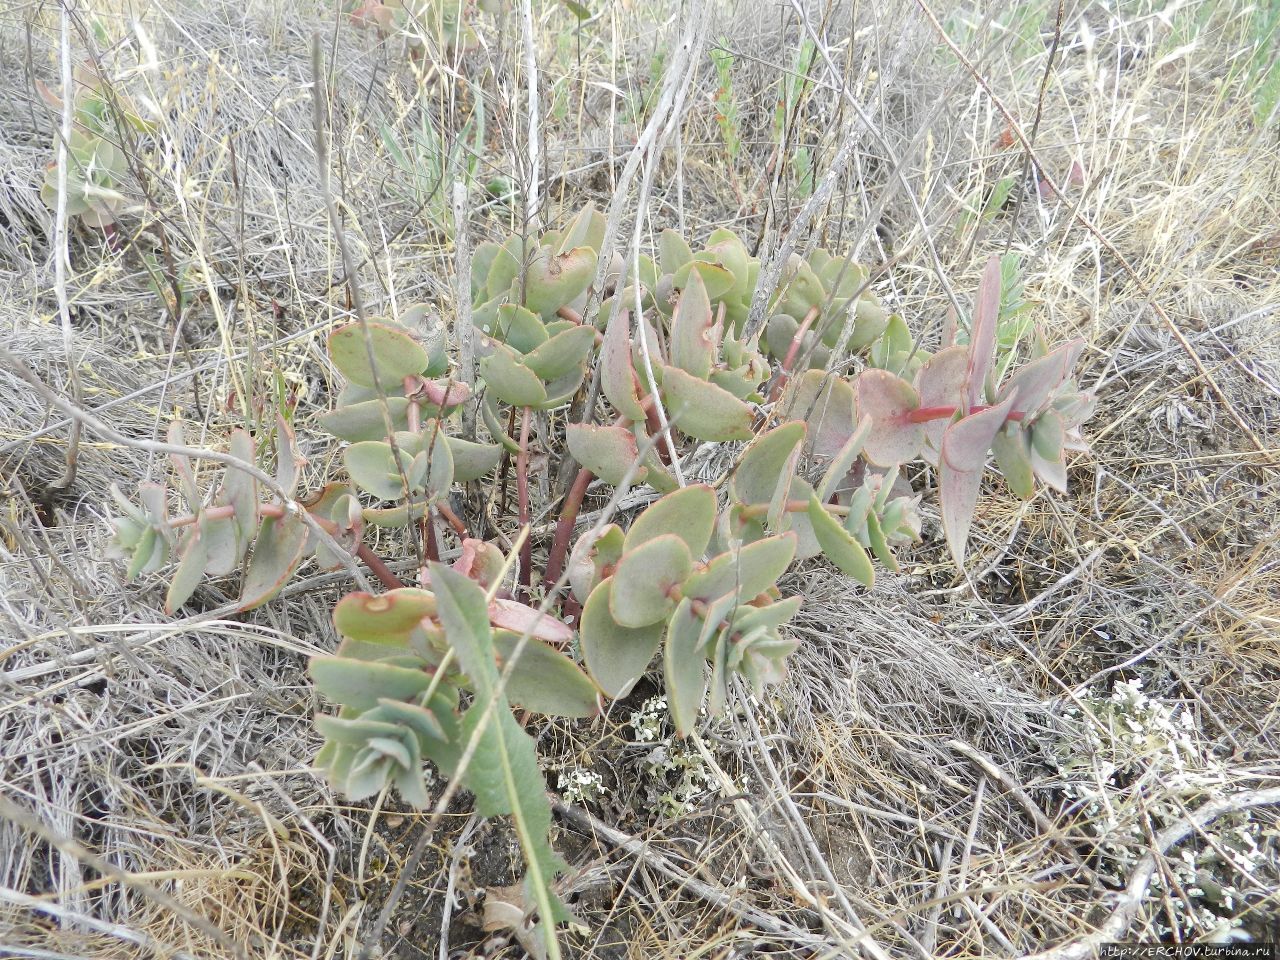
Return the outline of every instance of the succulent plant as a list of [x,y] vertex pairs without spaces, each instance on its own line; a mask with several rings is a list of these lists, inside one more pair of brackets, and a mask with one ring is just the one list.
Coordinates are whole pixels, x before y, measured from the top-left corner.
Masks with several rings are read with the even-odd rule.
[[770,304],[770,318],[766,326],[765,338],[769,352],[790,371],[826,366],[832,355],[863,351],[879,339],[890,322],[890,316],[870,289],[868,270],[850,260],[831,256],[826,250],[816,249],[806,260],[794,253],[785,268],[777,294]]
[[[124,187],[128,174],[128,164],[120,143],[120,130],[127,127],[144,132],[150,127],[121,91],[108,92],[95,66],[89,62],[77,66],[74,75],[74,93],[72,99],[72,126],[66,154],[66,209],[68,217],[79,217],[90,226],[109,227],[126,205]],[[51,210],[57,208],[59,163],[55,160],[47,165],[40,197]],[[41,96],[53,109],[62,110],[63,101],[42,85],[38,85]]]
[[[250,475],[231,469],[204,495],[190,461],[174,456],[172,484],[186,512],[174,517],[166,485],[143,485],[138,506],[118,492],[112,551],[128,560],[129,576],[151,575],[177,559],[166,604],[173,611],[204,579],[243,571],[240,605],[244,610],[270,599],[308,556],[329,567],[360,558],[383,580],[384,593],[350,592],[334,607],[337,652],[312,662],[317,689],[337,710],[316,720],[326,740],[318,760],[338,790],[362,799],[390,784],[411,804],[428,804],[427,763],[473,791],[481,814],[515,816],[543,945],[555,955],[554,925],[568,916],[550,888],[562,865],[548,846],[549,811],[534,750],[512,707],[568,718],[593,717],[604,699],[622,697],[659,659],[674,723],[681,735],[726,706],[736,676],[757,692],[782,678],[797,642],[785,632],[802,599],[783,596],[778,583],[795,562],[822,556],[867,589],[874,586],[875,562],[896,570],[894,550],[921,537],[920,496],[906,481],[903,466],[920,460],[935,469],[947,542],[961,564],[987,461],[992,457],[1015,495],[1033,496],[1036,478],[1055,490],[1066,484],[1066,451],[1083,447],[1080,430],[1094,403],[1073,379],[1081,342],[1050,349],[1037,337],[1028,362],[1017,368],[998,357],[1001,291],[1009,285],[994,257],[984,272],[966,342],[923,350],[898,314],[889,315],[867,290],[867,270],[821,251],[793,260],[770,304],[766,357],[741,331],[760,267],[731,232],[717,229],[699,251],[669,230],[625,290],[617,262],[599,292],[589,289],[603,252],[604,218],[588,207],[561,230],[479,246],[473,263],[473,345],[480,362],[476,391],[487,434],[461,435],[471,390],[453,378],[442,326],[417,305],[398,317],[342,325],[328,337],[329,359],[347,383],[316,424],[342,441],[345,476],[296,501],[301,462],[291,424],[282,416],[256,440],[240,429],[229,440],[238,460],[273,462],[276,494],[266,497]],[[595,364],[602,400],[578,422],[541,421],[549,451],[578,463],[536,583],[530,495],[530,410],[555,411],[584,396],[585,372]],[[517,554],[471,535],[453,497],[459,486],[490,474],[514,455],[522,541]],[[633,519],[617,517],[574,535],[582,500],[595,480],[650,486],[657,497]],[[426,554],[413,586],[403,584],[363,541],[370,526],[412,528]],[[735,443],[736,462],[725,484],[680,484],[676,459],[699,444]],[[862,363],[847,377],[819,364],[852,354]],[[439,563],[439,536],[454,536],[459,555],[451,566]],[[505,467],[488,503],[506,503]],[[182,445],[181,424],[173,425],[169,440]],[[599,410],[611,408],[612,421],[593,422]],[[306,520],[330,535],[320,543]]]
[[469,4],[463,0],[372,0],[361,2],[347,4],[348,17],[357,26],[375,30],[383,37],[398,36],[404,40],[413,56],[421,56],[430,46],[437,51],[469,50],[477,41],[475,33],[466,21]]

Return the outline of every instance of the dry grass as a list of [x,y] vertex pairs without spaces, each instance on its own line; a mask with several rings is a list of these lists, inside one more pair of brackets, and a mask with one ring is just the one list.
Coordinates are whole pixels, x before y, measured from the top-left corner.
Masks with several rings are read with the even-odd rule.
[[[771,250],[804,203],[794,171],[775,168],[774,105],[808,28],[823,38],[791,144],[809,149],[819,179],[847,136],[860,143],[812,237],[885,264],[879,290],[928,341],[954,299],[966,302],[990,253],[1018,252],[1027,294],[1052,337],[1088,336],[1084,382],[1097,384],[1102,403],[1067,496],[1016,503],[993,481],[965,576],[946,562],[933,515],[922,544],[868,596],[816,563],[785,585],[807,597],[792,677],[765,702],[751,701],[692,745],[667,746],[691,778],[687,796],[663,799],[678,779],[636,735],[637,694],[593,725],[552,724],[543,732],[553,784],[592,769],[608,788],[584,808],[644,845],[596,836],[568,819],[556,843],[579,869],[568,881],[588,931],[566,936],[581,956],[1015,956],[1048,948],[1095,929],[1161,829],[1204,802],[1275,785],[1280,769],[1280,348],[1280,127],[1256,122],[1250,5],[1240,2],[1066,4],[1051,66],[1056,4],[1008,3],[990,16],[932,8],[974,69],[946,51],[922,3],[807,7],[807,29],[792,8],[742,0],[693,15],[709,42],[731,52],[742,149],[731,163],[717,119],[715,74],[704,50],[676,141],[654,163],[645,231],[676,223],[695,236],[726,224]],[[0,955],[40,957],[353,957],[402,868],[419,820],[391,804],[348,806],[309,769],[316,745],[305,657],[335,645],[327,614],[342,578],[306,575],[279,601],[247,617],[224,619],[233,587],[211,583],[196,596],[206,613],[166,620],[158,578],[127,586],[103,555],[105,486],[155,477],[165,466],[85,434],[76,485],[54,498],[45,489],[63,470],[67,424],[0,368],[0,797]],[[320,335],[349,314],[311,147],[308,43],[319,29],[333,64],[335,179],[371,311],[422,301],[452,311],[453,250],[447,206],[412,184],[385,146],[384,128],[405,142],[424,116],[453,138],[486,98],[481,181],[528,170],[524,80],[515,16],[492,20],[459,76],[443,75],[305,2],[81,3],[75,49],[94,43],[110,77],[159,109],[143,162],[146,209],[122,221],[124,253],[87,229],[73,234],[70,297],[85,403],[130,437],[158,437],[176,409],[212,444],[233,425],[269,412],[276,390],[297,390],[303,415],[326,407],[331,379]],[[556,4],[537,10],[545,218],[610,199],[689,10],[677,4],[614,4],[581,28]],[[58,87],[58,7],[27,2],[0,14],[0,335],[50,384],[68,380],[53,288],[52,219],[37,195],[58,118],[35,95],[34,79]],[[1217,919],[1274,940],[1280,872],[1274,811],[1227,815],[1154,866],[1159,883],[1138,909],[1130,937],[1208,937]],[[502,825],[476,825],[463,802],[417,871],[382,943],[388,957],[520,955],[519,946],[478,931],[475,892],[514,882],[519,865]],[[1116,683],[1139,679],[1158,708],[1193,719],[1175,740],[1132,736],[1104,705]],[[189,280],[180,329],[147,282],[139,250],[159,250],[162,231]],[[1230,905],[1192,891],[1174,868],[1184,849],[1207,855],[1203,875],[1240,891]],[[1033,140],[1037,166],[1062,183],[1076,164],[1084,182],[1040,194],[1004,112]],[[471,238],[502,232],[511,213],[475,194]],[[964,214],[1009,175],[1022,202],[987,217]],[[303,431],[312,480],[327,471],[335,451]],[[138,19],[158,58],[139,67]],[[1254,841],[1247,867],[1224,862]]]

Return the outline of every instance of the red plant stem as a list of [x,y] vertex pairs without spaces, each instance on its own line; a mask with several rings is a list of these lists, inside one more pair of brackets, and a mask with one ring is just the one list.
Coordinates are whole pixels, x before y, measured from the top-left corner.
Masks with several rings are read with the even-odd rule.
[[[356,556],[365,563],[373,574],[389,589],[398,589],[405,586],[381,558],[366,544],[362,542],[357,546]],[[168,522],[171,528],[179,528],[193,524],[199,519],[215,520],[235,516],[234,506],[228,504],[205,509],[199,517],[193,515],[176,518]],[[259,518],[279,518],[285,515],[286,511],[280,504],[258,504],[255,515]],[[327,517],[308,511],[313,520],[329,534],[336,536],[340,533],[337,524]]]
[[[499,476],[499,486],[501,493],[500,503],[498,509],[499,515],[506,515],[508,490],[507,481],[510,465],[510,454],[504,445]],[[516,408],[512,407],[509,414],[507,429],[507,435],[509,438],[514,428]]]
[[[528,482],[528,447],[530,424],[530,407],[523,407],[521,415],[521,426],[519,448],[516,465],[519,522],[522,527],[528,526],[530,519],[530,498]],[[520,549],[520,571],[521,601],[527,603],[531,581],[532,546],[530,537],[525,537]]]
[[[365,563],[373,574],[389,589],[399,589],[404,587],[403,583],[390,569],[387,565],[367,544],[360,542],[357,547],[356,552],[357,557]],[[323,528],[328,532],[336,536],[339,532],[338,525],[326,517],[311,513],[312,518]],[[264,507],[272,507],[276,505],[267,505],[259,508],[259,514],[263,513]],[[274,508],[280,510],[279,506]]]
[[167,525],[171,528],[181,528],[195,523],[198,519],[205,520],[216,520],[231,517],[235,514],[234,506],[227,504],[220,506],[206,508],[197,515],[187,515],[170,520]]
[[381,558],[366,544],[362,542],[357,546],[357,555],[369,568],[372,573],[389,589],[399,589],[404,587],[403,582],[395,575]]
[[439,553],[436,536],[433,510],[429,505],[422,520],[426,557],[429,562],[439,561]]
[[803,338],[818,316],[819,307],[815,305],[809,309],[797,331],[794,335],[782,364],[781,370],[770,396],[770,401],[778,401],[788,381],[794,363],[799,353]]
[[446,503],[440,502],[436,506],[440,514],[460,538],[465,539],[469,537],[468,529],[463,522],[451,509]]
[[595,475],[584,467],[580,468],[568,493],[558,521],[548,559],[546,571],[546,582],[553,583],[558,581],[563,567],[574,525],[587,489]]
[[674,453],[669,444],[667,435],[663,433],[661,425],[657,415],[656,403],[652,395],[648,395],[641,402],[646,418],[646,429],[650,437],[657,437],[657,452],[664,465],[670,465],[674,459]]
[[[922,423],[942,419],[948,419],[955,415],[958,409],[957,405],[945,406],[919,407],[907,414],[907,421],[911,423]],[[1007,416],[1007,420],[1018,421],[1024,420],[1025,411],[1011,411]],[[992,408],[986,405],[973,405],[969,411],[970,415],[982,412]]]

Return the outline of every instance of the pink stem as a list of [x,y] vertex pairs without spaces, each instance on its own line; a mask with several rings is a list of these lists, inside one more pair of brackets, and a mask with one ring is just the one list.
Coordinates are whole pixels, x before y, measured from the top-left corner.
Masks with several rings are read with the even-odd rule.
[[[948,419],[956,413],[958,406],[943,406],[920,407],[907,414],[907,421],[911,423],[922,423],[942,419]],[[1007,420],[1018,421],[1024,420],[1025,411],[1011,411],[1007,416]],[[992,408],[987,405],[973,405],[969,411],[970,415],[982,412]]]
[[551,585],[558,581],[563,567],[574,525],[587,489],[595,474],[584,467],[579,470],[567,495],[565,503],[558,521],[546,568],[546,582]]
[[771,401],[777,401],[785,387],[800,349],[803,338],[818,316],[819,309],[816,305],[810,308],[797,331],[793,337],[783,362],[781,371],[770,396]]
[[[522,527],[528,526],[530,519],[530,498],[528,482],[528,445],[530,425],[530,407],[523,407],[521,417],[521,426],[519,448],[516,465],[519,520]],[[520,578],[522,603],[528,601],[531,579],[532,545],[530,536],[525,536],[520,552]]]

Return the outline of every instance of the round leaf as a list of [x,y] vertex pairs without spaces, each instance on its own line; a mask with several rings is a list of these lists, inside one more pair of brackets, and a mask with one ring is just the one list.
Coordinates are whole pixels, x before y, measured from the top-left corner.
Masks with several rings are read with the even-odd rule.
[[[404,377],[422,373],[430,366],[431,360],[426,350],[404,329],[384,323],[368,322],[368,342],[365,336],[364,325],[358,321],[335,330],[329,337],[328,346],[331,359],[337,368],[353,383],[367,387],[379,385],[385,390],[399,387]],[[374,364],[370,365],[370,347]]]
[[912,423],[908,416],[920,406],[920,399],[914,388],[904,380],[884,370],[868,369],[858,376],[857,383],[857,414],[859,419],[870,415],[872,422],[864,447],[864,456],[874,464],[884,467],[895,466],[913,459],[919,453],[925,433],[923,424]]
[[412,633],[421,627],[423,619],[434,617],[436,613],[435,597],[426,590],[407,587],[376,595],[361,591],[348,594],[335,606],[333,614],[334,625],[342,636],[362,642],[407,646]]
[[691,557],[700,557],[707,547],[715,522],[717,502],[714,490],[706,484],[697,484],[682,488],[661,498],[649,506],[630,526],[624,542],[624,551],[631,551],[648,541],[667,534],[674,534],[685,542]]
[[806,425],[801,421],[790,421],[773,429],[754,440],[746,450],[734,471],[731,483],[733,500],[750,505],[772,503],[779,488],[785,488],[795,471],[793,457],[806,434]]
[[[387,436],[386,419],[383,401],[375,399],[341,406],[329,412],[319,415],[317,419],[321,428],[339,438],[351,442],[379,440]],[[409,401],[403,397],[388,396],[385,402],[386,413],[390,419],[393,431],[407,430]]]
[[538,406],[547,400],[546,388],[536,374],[517,360],[513,351],[504,345],[495,343],[491,354],[480,361],[480,371],[490,390],[502,401],[517,407]]
[[[569,452],[578,463],[607,482],[615,486],[621,484],[625,474],[639,456],[638,447],[632,431],[621,425],[603,426],[584,424],[567,424],[566,429],[566,439]],[[644,468],[639,468],[632,477],[637,481],[642,480],[645,473]]]
[[694,377],[677,367],[664,366],[662,376],[662,391],[667,413],[673,424],[686,434],[700,440],[718,442],[750,439],[752,435],[752,409],[724,389],[712,383]]
[[[597,712],[597,687],[572,660],[538,639],[530,637],[525,642],[507,683],[506,692],[508,699],[519,706],[547,715],[578,718],[594,716]],[[506,663],[514,654],[521,641],[521,635],[505,630],[496,630],[493,635],[493,644],[500,666],[505,670]]]
[[563,377],[582,365],[595,343],[596,330],[590,326],[578,325],[559,332],[525,355],[522,362],[543,381],[550,382]]
[[613,579],[607,579],[597,585],[591,593],[583,609],[580,629],[582,648],[588,670],[605,693],[614,699],[624,696],[644,672],[660,644],[664,624],[660,620],[640,628],[629,628],[617,623],[610,610]]
[[668,534],[648,541],[624,553],[613,576],[609,602],[611,615],[616,622],[629,627],[643,627],[665,618],[676,605],[670,594],[689,576],[692,564],[688,546],[678,535]]

